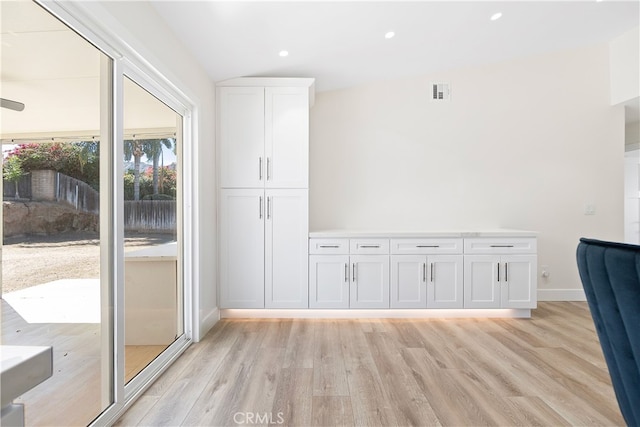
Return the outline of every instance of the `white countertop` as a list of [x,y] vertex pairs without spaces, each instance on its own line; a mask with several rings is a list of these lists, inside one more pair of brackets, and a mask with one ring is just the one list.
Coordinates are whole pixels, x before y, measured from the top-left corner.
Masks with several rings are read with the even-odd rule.
[[484,237],[537,237],[537,232],[533,231],[506,229],[489,229],[467,230],[408,230],[404,231],[396,230],[366,230],[340,229],[338,230],[327,230],[313,231],[309,233],[309,238],[461,238]]
[[2,345],[0,348],[0,382],[2,386],[0,389],[0,399],[2,408],[9,404],[15,399],[50,377],[53,372],[53,364],[52,347],[42,346],[18,346]]
[[150,247],[142,249],[125,252],[125,261],[152,261],[177,260],[177,241]]

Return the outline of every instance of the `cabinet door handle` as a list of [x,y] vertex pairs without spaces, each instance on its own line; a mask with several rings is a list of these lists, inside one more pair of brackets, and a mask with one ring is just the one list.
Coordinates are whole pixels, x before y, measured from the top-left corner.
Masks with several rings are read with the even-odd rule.
[[416,245],[416,248],[438,248],[441,246],[437,245]]
[[262,219],[263,217],[263,198],[261,195],[259,198],[259,218]]
[[339,245],[319,245],[320,248],[339,248]]
[[267,219],[270,219],[271,217],[271,197],[267,197]]
[[426,282],[426,263],[423,263],[423,282],[427,283]]
[[513,245],[490,245],[491,248],[512,248],[515,246]]
[[505,262],[505,282],[508,282],[508,264],[509,263]]
[[259,157],[259,179],[261,182],[262,178],[262,157]]
[[356,280],[356,263],[353,263],[352,266],[352,281],[355,282]]
[[343,281],[348,282],[348,265],[346,262],[345,264],[344,278],[345,280]]
[[497,281],[500,282],[500,264],[498,261],[497,266]]
[[358,247],[363,248],[380,248],[380,245],[361,245]]
[[434,273],[435,267],[434,263],[431,263],[430,266],[431,271],[430,272],[430,280],[432,284],[434,281]]
[[268,182],[270,179],[270,158],[268,157],[265,159],[267,160],[266,169],[267,169],[266,174],[266,178]]

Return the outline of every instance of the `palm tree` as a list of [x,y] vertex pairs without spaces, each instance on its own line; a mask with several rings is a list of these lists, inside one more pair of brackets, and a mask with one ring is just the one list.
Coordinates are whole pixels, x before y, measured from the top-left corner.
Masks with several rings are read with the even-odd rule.
[[134,200],[140,200],[140,162],[141,158],[144,153],[145,142],[150,140],[138,140],[135,139],[131,140],[124,140],[124,157],[126,161],[130,161],[133,156],[134,162]]
[[147,140],[144,146],[144,153],[147,157],[147,158],[152,160],[153,168],[152,166],[153,176],[153,194],[159,194],[159,184],[158,173],[159,171],[158,164],[161,157],[163,158],[163,148],[172,149],[175,144],[175,140],[172,138],[163,138],[165,139]]

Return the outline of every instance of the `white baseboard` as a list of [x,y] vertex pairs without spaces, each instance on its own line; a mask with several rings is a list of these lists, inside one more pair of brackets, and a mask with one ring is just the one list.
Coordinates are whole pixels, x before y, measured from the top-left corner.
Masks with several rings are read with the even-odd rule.
[[538,297],[538,301],[586,301],[586,297],[583,289],[538,289],[537,293]]
[[200,323],[200,337],[197,338],[199,342],[217,322],[220,318],[220,310],[216,307],[203,318]]

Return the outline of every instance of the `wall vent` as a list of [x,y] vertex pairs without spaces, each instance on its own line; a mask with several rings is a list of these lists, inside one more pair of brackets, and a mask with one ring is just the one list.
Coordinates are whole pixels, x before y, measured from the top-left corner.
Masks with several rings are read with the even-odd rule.
[[432,83],[432,93],[431,98],[433,101],[437,101],[450,100],[450,87],[449,83]]

